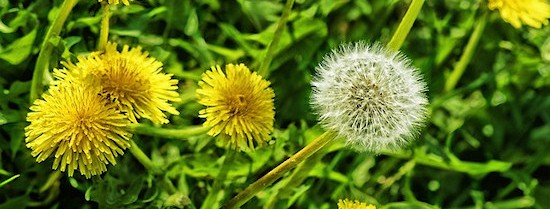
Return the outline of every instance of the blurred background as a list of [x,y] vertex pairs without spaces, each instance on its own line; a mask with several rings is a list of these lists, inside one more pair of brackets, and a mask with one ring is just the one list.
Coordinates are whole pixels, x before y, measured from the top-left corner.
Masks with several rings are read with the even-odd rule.
[[[311,165],[301,184],[287,187],[284,180],[261,192],[242,208],[336,208],[337,199],[355,199],[385,208],[550,208],[550,35],[549,25],[538,29],[525,26],[517,29],[502,20],[498,11],[490,11],[485,0],[444,0],[426,2],[401,50],[422,73],[429,87],[430,117],[415,144],[400,152],[385,152],[379,155],[356,152],[337,144],[311,159]],[[48,27],[59,10],[62,1],[0,0],[0,209],[37,208],[198,208],[206,196],[225,154],[225,149],[211,137],[205,135],[181,139],[170,139],[136,134],[133,139],[155,163],[165,170],[160,174],[150,173],[129,153],[117,159],[118,164],[99,177],[86,179],[78,174],[72,177],[51,170],[52,159],[38,164],[25,146],[24,138],[25,117],[29,110],[29,90],[36,58]],[[140,46],[164,64],[164,71],[178,79],[182,102],[176,104],[181,114],[170,118],[171,122],[163,127],[175,129],[202,124],[197,112],[203,107],[195,101],[195,89],[202,73],[214,65],[244,63],[253,70],[258,69],[285,5],[285,1],[251,0],[224,1],[220,0],[139,0],[127,5],[112,6],[110,41],[135,47]],[[228,199],[300,149],[322,132],[309,103],[311,77],[324,54],[343,43],[361,40],[371,43],[387,44],[411,1],[323,0],[296,0],[277,49],[267,78],[275,91],[276,129],[269,145],[248,153],[239,153],[224,184],[224,196]],[[59,68],[62,60],[76,61],[76,57],[95,51],[101,18],[101,4],[93,0],[82,0],[74,7],[59,36],[50,41],[54,46],[49,68]],[[488,19],[470,62],[455,88],[444,90],[445,84],[463,53],[476,25],[486,14]]]

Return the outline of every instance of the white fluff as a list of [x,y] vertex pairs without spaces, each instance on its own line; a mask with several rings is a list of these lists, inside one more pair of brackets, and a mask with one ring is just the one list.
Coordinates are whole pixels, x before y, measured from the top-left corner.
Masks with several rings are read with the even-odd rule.
[[312,107],[319,113],[321,125],[326,129],[332,131],[345,138],[349,144],[358,149],[373,152],[378,152],[382,149],[398,149],[406,145],[414,138],[427,115],[427,108],[428,100],[425,94],[427,87],[416,68],[411,65],[409,60],[398,52],[391,52],[378,45],[370,46],[362,42],[343,45],[325,56],[323,60],[316,69],[317,73],[313,80]]

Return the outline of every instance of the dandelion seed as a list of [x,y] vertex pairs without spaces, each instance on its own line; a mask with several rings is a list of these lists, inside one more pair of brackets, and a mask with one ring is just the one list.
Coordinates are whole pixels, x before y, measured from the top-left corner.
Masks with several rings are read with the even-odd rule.
[[169,102],[175,102],[180,101],[179,95],[177,91],[177,80],[173,79],[171,74],[162,73],[162,63],[148,56],[148,52],[142,52],[140,47],[130,49],[126,44],[123,48],[121,52],[117,51],[116,44],[108,43],[104,52],[97,52],[87,56],[80,56],[76,64],[63,62],[66,69],[55,71],[56,77],[61,80],[68,76],[76,76],[82,78],[92,77],[92,79],[83,79],[87,81],[93,80],[101,86],[100,94],[117,105],[121,112],[125,113],[133,123],[137,123],[137,119],[142,118],[146,118],[157,124],[169,122],[163,111],[178,115],[179,113]]
[[343,200],[340,199],[338,202],[337,207],[338,205],[338,209],[376,209],[376,206],[369,204],[367,207],[366,203],[359,202],[358,200],[352,201],[347,199]]
[[224,138],[228,138],[228,143],[231,148],[244,150],[253,149],[255,145],[263,144],[270,138],[270,134],[273,130],[274,114],[274,106],[273,102],[274,94],[273,90],[269,87],[270,83],[254,72],[253,74],[244,64],[234,65],[229,63],[225,68],[225,74],[219,66],[213,67],[202,75],[202,81],[199,82],[200,89],[197,90],[197,96],[199,103],[207,107],[200,111],[199,116],[207,119],[203,126],[212,127],[208,134],[214,136],[220,135]]
[[488,5],[489,9],[493,10],[498,9],[503,20],[511,25],[516,28],[521,28],[522,24],[528,25],[535,28],[540,28],[544,25],[548,25],[548,20],[550,17],[550,4],[545,0],[489,0]]
[[[109,1],[105,1],[109,4],[113,4],[116,5],[120,3],[121,2],[126,5],[128,5],[131,3],[129,2],[134,0],[107,0]],[[105,0],[98,0],[98,2],[102,2]]]
[[396,52],[391,52],[377,45],[371,47],[359,41],[358,43],[344,45],[328,54],[316,69],[317,73],[313,80],[312,106],[320,116],[320,123],[326,129],[334,132],[346,139],[347,143],[358,149],[373,152],[378,152],[383,149],[397,149],[407,144],[414,136],[426,117],[426,108],[428,101],[424,93],[427,89],[418,72],[405,57]]
[[36,158],[37,162],[42,162],[53,155],[54,159],[52,168],[56,170],[67,171],[69,176],[73,176],[74,171],[77,170],[87,178],[105,172],[107,164],[116,165],[115,157],[123,155],[123,151],[130,146],[129,142],[131,135],[128,131],[127,126],[129,122],[126,117],[117,110],[115,105],[107,101],[97,94],[97,87],[80,85],[76,82],[58,82],[56,86],[51,87],[42,99],[37,99],[31,107],[26,119],[31,123],[25,128],[26,146],[32,150],[31,155]]

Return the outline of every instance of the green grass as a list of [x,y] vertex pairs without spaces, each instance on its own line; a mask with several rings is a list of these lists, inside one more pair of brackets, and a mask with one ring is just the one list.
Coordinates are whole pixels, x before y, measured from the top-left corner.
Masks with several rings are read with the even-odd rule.
[[[384,152],[378,155],[356,152],[338,143],[316,154],[298,168],[303,172],[289,173],[246,203],[242,208],[260,208],[271,204],[276,208],[336,208],[337,200],[347,198],[374,204],[382,208],[550,208],[550,153],[550,27],[516,29],[502,20],[498,12],[487,10],[485,1],[446,0],[442,1],[426,1],[413,27],[401,49],[421,71],[429,87],[430,116],[420,135],[412,146],[400,152]],[[51,169],[52,159],[37,164],[24,142],[25,118],[30,106],[29,97],[33,72],[41,45],[51,22],[59,11],[62,1],[0,1],[0,209],[41,208],[200,208],[214,182],[227,151],[209,135],[188,136],[185,131],[178,137],[167,137],[149,130],[138,131],[132,139],[161,171],[150,172],[128,151],[104,174],[88,180],[76,173],[73,178]],[[305,146],[323,132],[309,104],[311,78],[315,68],[325,54],[342,43],[361,40],[387,44],[408,8],[410,1],[322,0],[296,0],[265,75],[275,91],[276,120],[273,138],[269,145],[252,152],[240,152],[235,155],[223,184],[220,199],[224,202]],[[180,82],[179,86],[182,102],[175,104],[181,114],[170,118],[171,123],[162,127],[169,129],[197,128],[204,121],[198,118],[198,111],[203,107],[196,102],[195,91],[201,74],[215,64],[245,63],[253,70],[259,70],[286,1],[158,0],[140,0],[128,6],[113,6],[109,41],[142,47],[164,64],[164,71],[173,74]],[[48,69],[59,67],[62,60],[76,60],[76,56],[96,50],[101,20],[101,5],[93,0],[81,0],[74,8],[59,34],[50,41],[53,46]],[[476,25],[486,14],[487,21],[470,62],[458,64]],[[444,88],[456,65],[465,65],[464,73],[453,88]],[[290,178],[299,179],[298,184],[287,183]]]

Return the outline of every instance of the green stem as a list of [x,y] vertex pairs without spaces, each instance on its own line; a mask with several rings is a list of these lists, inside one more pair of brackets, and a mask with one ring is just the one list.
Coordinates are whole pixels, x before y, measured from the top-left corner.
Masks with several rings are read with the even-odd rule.
[[55,200],[56,200],[60,192],[60,178],[62,177],[61,172],[62,171],[57,170],[52,173],[49,176],[47,181],[44,186],[43,186],[39,189],[39,193],[43,193],[47,191],[48,191],[48,193],[45,199],[41,201],[32,201],[28,202],[27,206],[32,207],[39,207],[46,206],[53,202]]
[[164,190],[169,192],[170,194],[174,194],[180,191],[176,188],[168,176],[165,175],[165,176],[161,182],[160,180],[160,185]]
[[386,178],[382,184],[380,189],[378,189],[377,194],[379,194],[374,196],[377,196],[385,194],[385,190],[389,188],[396,182],[402,178],[405,175],[413,170],[416,164],[415,160],[413,159],[412,159],[399,168],[398,172],[394,175]]
[[218,174],[214,182],[211,190],[207,196],[202,206],[201,205],[201,209],[207,209],[220,207],[217,204],[218,197],[222,186],[227,176],[230,167],[229,164],[231,164],[234,159],[235,154],[236,156],[236,151],[232,149],[228,149],[227,154],[225,158]]
[[268,46],[267,51],[258,71],[258,74],[265,78],[269,76],[270,72],[269,71],[269,67],[271,63],[275,53],[276,48],[280,40],[281,35],[284,30],[289,15],[292,9],[293,4],[295,0],[287,0],[285,7],[281,16],[277,24],[277,26],[275,32],[271,41]]
[[151,172],[151,173],[156,174],[160,173],[160,168],[156,167],[150,158],[145,154],[133,140],[129,140],[131,145],[129,149],[130,151],[134,156],[145,168]]
[[109,30],[110,9],[110,4],[103,2],[102,5],[102,13],[103,11],[102,18],[100,32],[100,36],[98,42],[98,50],[101,51],[105,49],[108,40]]
[[146,135],[167,138],[179,139],[186,138],[203,134],[207,133],[210,129],[210,127],[198,126],[194,126],[184,129],[170,129],[154,127],[149,126],[140,124],[135,124],[137,125],[132,125],[133,132],[137,134],[141,134]]
[[197,32],[192,34],[191,37],[193,40],[193,48],[197,51],[200,56],[199,57],[201,64],[207,66],[211,66],[215,64],[216,62],[212,56],[212,55],[208,49],[208,45],[199,30]]
[[301,185],[304,180],[308,177],[311,171],[317,164],[329,151],[329,149],[333,143],[337,142],[337,140],[332,140],[332,142],[328,144],[308,158],[295,169],[292,174],[284,184],[278,192],[272,197],[264,208],[265,209],[274,209],[277,203],[283,200],[288,200],[288,198],[292,196],[294,189]]
[[412,0],[412,2],[410,6],[402,20],[393,36],[387,46],[388,49],[394,51],[398,51],[401,47],[408,34],[412,27],[422,7],[425,0]]
[[449,92],[453,90],[463,74],[465,72],[466,68],[470,62],[476,49],[483,32],[486,25],[487,19],[487,14],[484,14],[478,22],[464,50],[464,51],[455,67],[447,79],[445,83],[444,91]]
[[222,208],[229,209],[239,208],[241,206],[253,197],[257,193],[266,187],[270,185],[279,178],[281,177],[291,169],[295,167],[316,152],[334,140],[335,134],[329,132],[325,132],[301,150],[282,163],[265,175],[250,185],[225,204]]
[[57,170],[53,172],[52,172],[49,177],[45,184],[39,189],[39,192],[42,193],[46,191],[55,185],[58,184],[61,177],[61,171]]
[[492,160],[483,163],[479,162],[475,162],[463,161],[452,155],[445,156],[449,159],[444,159],[443,157],[430,153],[425,153],[419,150],[412,155],[404,153],[383,151],[382,154],[396,158],[410,160],[414,160],[418,164],[451,171],[466,173],[475,176],[484,175],[491,172],[504,172],[510,169],[512,165],[511,163],[502,161]]
[[31,103],[38,98],[42,94],[43,88],[43,79],[44,75],[49,67],[50,56],[51,56],[53,49],[53,45],[49,42],[53,37],[58,36],[61,30],[63,25],[75,4],[76,4],[77,0],[65,0],[62,5],[60,10],[47,32],[45,37],[42,43],[40,51],[35,66],[31,83],[30,95],[29,97]]
[[[8,179],[1,182],[0,183],[0,188],[1,188],[5,185],[20,177],[20,174],[17,174],[9,178]],[[42,192],[41,190],[40,192]]]

